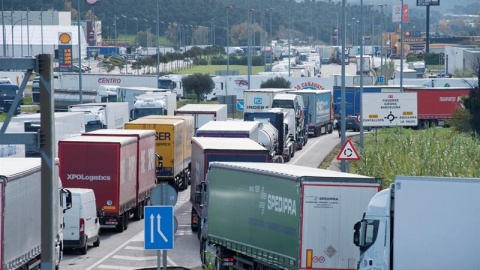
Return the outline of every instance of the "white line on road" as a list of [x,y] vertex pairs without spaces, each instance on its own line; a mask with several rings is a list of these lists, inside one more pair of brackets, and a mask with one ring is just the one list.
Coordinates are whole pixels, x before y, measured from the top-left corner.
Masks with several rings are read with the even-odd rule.
[[128,260],[135,261],[139,261],[156,260],[157,258],[157,256],[147,256],[143,257],[131,256],[127,256],[115,255],[111,258],[114,259]]
[[130,246],[126,246],[125,249],[128,250],[139,250],[143,251],[146,249],[143,247]]
[[[129,267],[114,265],[99,265],[98,268],[101,269],[106,269],[123,270],[135,270],[139,268],[137,267]],[[156,265],[154,266],[144,267],[147,268],[155,268],[158,266]]]
[[[143,230],[129,240],[112,251],[94,264],[84,270],[91,270],[98,266],[105,261],[111,257],[120,250],[124,248],[131,242],[136,240],[139,241],[136,239],[143,239],[140,241],[143,241],[144,237],[144,232]],[[179,203],[176,204],[174,208],[176,207],[180,208],[183,204],[187,202],[186,197],[187,199],[187,195],[183,195],[180,199],[181,199]],[[174,266],[178,266],[176,263],[167,256],[167,261],[170,265]],[[190,189],[186,190],[184,194],[190,194],[189,190]],[[112,268],[115,269],[122,269],[120,268]],[[127,268],[130,269],[137,269],[135,268]]]

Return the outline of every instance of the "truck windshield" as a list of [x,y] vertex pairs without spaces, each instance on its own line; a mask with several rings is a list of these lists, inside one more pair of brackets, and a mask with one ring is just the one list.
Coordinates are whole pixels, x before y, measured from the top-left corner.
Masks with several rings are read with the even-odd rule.
[[159,108],[142,108],[140,109],[135,109],[134,112],[135,119],[137,119],[145,116],[154,115],[165,115],[165,113],[163,109]]
[[373,245],[377,238],[379,222],[378,220],[363,220],[362,223],[362,230],[361,234],[364,236],[361,238],[360,249],[361,253],[365,252],[367,250]]
[[88,132],[97,130],[102,129],[102,123],[99,121],[91,121],[85,124],[85,132]]
[[172,80],[159,79],[158,82],[158,88],[165,89],[174,89],[174,85],[172,81]]
[[8,99],[14,99],[16,94],[16,91],[19,89],[18,86],[14,85],[0,85],[0,98],[2,98],[2,100]]
[[290,109],[294,109],[294,104],[292,100],[273,100],[272,107],[273,108],[281,108]]

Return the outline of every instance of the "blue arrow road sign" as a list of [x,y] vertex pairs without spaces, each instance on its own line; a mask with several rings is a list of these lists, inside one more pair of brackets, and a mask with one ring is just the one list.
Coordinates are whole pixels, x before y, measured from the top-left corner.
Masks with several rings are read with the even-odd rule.
[[146,250],[166,250],[173,249],[174,245],[174,231],[173,210],[173,206],[146,206],[144,210],[145,216],[144,222],[145,226],[145,230],[144,245]]
[[244,110],[244,101],[238,101],[236,104],[237,110],[242,111]]
[[384,81],[384,77],[382,76],[378,76],[377,79],[378,83],[383,83]]

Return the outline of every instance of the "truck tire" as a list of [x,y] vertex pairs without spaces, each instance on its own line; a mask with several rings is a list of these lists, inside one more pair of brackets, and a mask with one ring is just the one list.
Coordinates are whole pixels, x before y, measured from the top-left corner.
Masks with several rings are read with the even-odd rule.
[[141,220],[141,212],[143,208],[142,205],[142,203],[140,203],[135,210],[133,218],[135,219],[133,220]]
[[295,156],[296,146],[295,144],[292,148],[291,157],[292,158]]
[[124,231],[124,218],[122,217],[118,224],[116,226],[117,231],[121,233]]
[[124,214],[125,223],[124,226],[124,230],[127,230],[128,229],[128,225],[130,216],[130,212],[128,211],[127,210]]
[[85,255],[87,254],[88,246],[87,241],[88,243],[88,236],[85,236],[85,242],[83,247],[81,248],[80,249],[80,253],[81,255]]
[[206,241],[201,241],[200,244],[200,255],[199,253],[200,257],[202,266],[202,268],[205,268],[206,260]]
[[93,244],[94,247],[99,247],[100,245],[100,237],[101,236],[97,235],[97,239],[96,240]]

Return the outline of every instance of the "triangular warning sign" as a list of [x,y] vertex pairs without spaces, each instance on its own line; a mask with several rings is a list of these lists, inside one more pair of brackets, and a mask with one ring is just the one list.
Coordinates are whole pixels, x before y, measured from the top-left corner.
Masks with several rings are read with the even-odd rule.
[[337,156],[337,160],[359,160],[360,158],[351,141],[349,140],[347,140],[342,148],[340,152]]

